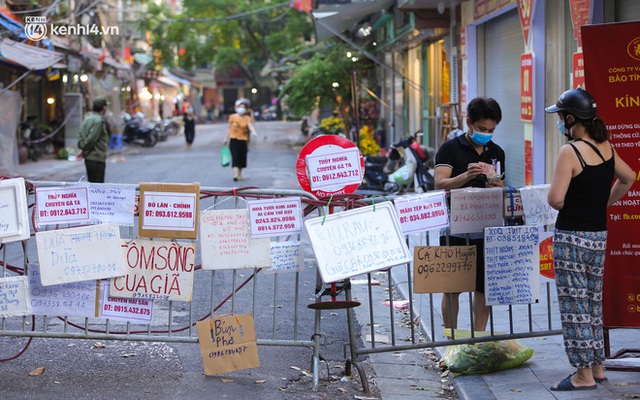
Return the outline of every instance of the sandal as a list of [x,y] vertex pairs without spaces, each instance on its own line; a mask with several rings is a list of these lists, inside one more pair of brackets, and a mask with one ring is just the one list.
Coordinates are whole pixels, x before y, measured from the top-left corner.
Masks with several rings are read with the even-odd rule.
[[571,381],[572,374],[560,382],[558,385],[550,387],[550,390],[555,391],[564,391],[585,390],[592,390],[597,389],[597,385],[587,386],[574,386]]
[[599,378],[595,378],[594,376],[594,381],[595,379],[596,383],[600,384],[604,383],[608,381],[608,378],[607,377]]

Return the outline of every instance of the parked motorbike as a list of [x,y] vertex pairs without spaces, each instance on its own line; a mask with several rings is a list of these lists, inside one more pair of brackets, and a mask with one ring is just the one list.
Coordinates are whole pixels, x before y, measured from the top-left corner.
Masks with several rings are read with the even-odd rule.
[[277,114],[277,107],[274,105],[270,106],[262,105],[260,110],[254,112],[254,119],[262,121],[274,121],[278,119]]
[[147,121],[142,113],[137,113],[132,115],[128,113],[124,113],[123,116],[125,127],[123,133],[123,140],[127,143],[137,143],[147,147],[153,147],[157,142],[161,134],[162,129],[161,124]]
[[38,161],[44,154],[44,142],[47,138],[46,137],[49,132],[36,124],[35,120],[31,119],[21,123],[21,144],[26,150],[29,158],[34,161]]
[[422,131],[417,131],[414,135],[404,138],[387,149],[387,156],[365,156],[365,171],[363,181],[358,191],[371,191],[382,192],[386,194],[403,193],[413,184],[415,192],[419,193],[433,190],[435,185],[434,179],[427,164],[429,160],[429,150],[418,143],[417,138],[423,135]]
[[166,141],[168,137],[177,135],[179,131],[179,126],[177,122],[176,122],[174,118],[167,118],[162,120],[158,123],[160,126],[158,137],[158,141]]

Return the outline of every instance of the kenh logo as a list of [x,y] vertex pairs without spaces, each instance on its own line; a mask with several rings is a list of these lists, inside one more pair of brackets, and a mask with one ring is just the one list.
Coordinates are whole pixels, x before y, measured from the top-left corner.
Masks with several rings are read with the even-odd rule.
[[24,28],[26,36],[33,41],[39,41],[46,37],[47,31],[47,24],[46,26],[47,19],[46,17],[38,16],[25,16],[25,24]]
[[638,61],[640,61],[640,37],[637,37],[629,42],[627,49],[628,54],[634,59]]

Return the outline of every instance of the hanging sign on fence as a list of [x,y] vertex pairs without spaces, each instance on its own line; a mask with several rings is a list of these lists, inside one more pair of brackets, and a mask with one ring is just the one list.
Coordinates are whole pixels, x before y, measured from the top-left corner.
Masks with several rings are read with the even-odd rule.
[[391,202],[383,202],[374,205],[337,213],[321,217],[305,220],[305,225],[318,265],[322,280],[326,283],[334,282],[365,273],[410,262],[412,258],[407,246],[399,223],[399,219]]
[[63,316],[74,317],[97,317],[98,313],[99,285],[97,280],[68,283],[59,285],[53,285],[45,287],[41,285],[40,269],[38,264],[29,264],[27,270],[31,295],[31,302],[33,315]]
[[74,186],[54,187],[36,187],[36,218],[38,226],[61,224],[72,224],[89,223],[91,219],[89,209],[89,194],[88,185],[78,185]]
[[264,272],[294,272],[301,271],[304,265],[304,254],[302,250],[301,242],[287,241],[282,242],[271,242],[271,266]]
[[555,282],[555,272],[553,262],[553,232],[543,231],[539,232],[540,238],[540,282]]
[[200,216],[200,241],[202,260],[202,268],[206,270],[220,269],[267,268],[271,265],[270,254],[270,238],[251,238],[249,222],[249,211],[245,209],[236,209],[234,210],[213,210],[203,211]]
[[26,316],[32,314],[31,301],[30,294],[28,288],[28,278],[25,276],[16,276],[12,277],[0,278],[0,317]]
[[170,238],[197,239],[197,227],[200,186],[198,183],[188,184],[140,183],[139,237],[158,238]]
[[123,276],[112,279],[109,294],[113,297],[121,297],[137,299],[151,299],[181,301],[191,301],[192,297],[196,247],[192,244],[172,241],[139,239],[131,242],[123,241],[121,255],[124,259],[125,269]]
[[549,205],[547,200],[550,184],[544,184],[542,185],[526,186],[519,189],[521,195],[525,219],[527,225],[544,225],[555,224],[557,218],[558,212]]
[[119,226],[115,224],[100,224],[52,231],[41,231],[36,233],[36,244],[42,285],[46,286],[121,276],[125,274],[124,264],[120,247],[120,233]]
[[0,243],[6,243],[28,239],[30,236],[30,227],[28,213],[28,206],[25,186],[25,182],[23,178],[0,180]]
[[303,228],[301,201],[299,197],[287,197],[289,198],[265,199],[255,200],[248,202],[251,234],[253,238],[277,236],[301,233]]
[[102,286],[102,300],[100,306],[100,317],[105,318],[143,324],[151,324],[152,318],[153,300],[143,299],[120,298],[109,296],[109,283],[104,282]]
[[485,257],[485,297],[486,305],[500,305],[529,304],[539,301],[539,267],[540,263],[539,248],[540,239],[539,234],[539,228],[535,226],[506,226],[486,228],[484,233],[485,243],[484,253]]
[[445,228],[449,226],[448,213],[444,191],[435,191],[413,196],[400,197],[395,199],[394,203],[399,219],[404,234],[419,232],[440,228]]
[[89,185],[89,211],[92,220],[104,223],[115,223],[121,225],[130,226],[134,225],[134,209],[136,190],[134,185],[114,185],[116,184],[100,185]]
[[499,226],[503,225],[503,188],[465,188],[450,190],[450,197],[451,219],[450,223],[451,229],[451,234],[476,233],[481,233],[485,227]]
[[475,290],[476,274],[476,246],[415,246],[414,251],[414,260],[413,267],[414,293],[450,293],[471,292]]

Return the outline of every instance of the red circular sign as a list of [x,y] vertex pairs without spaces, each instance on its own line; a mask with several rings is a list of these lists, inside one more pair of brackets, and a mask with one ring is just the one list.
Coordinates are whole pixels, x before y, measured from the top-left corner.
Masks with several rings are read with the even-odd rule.
[[364,158],[355,144],[342,136],[332,135],[323,135],[315,138],[305,145],[300,152],[296,165],[296,172],[299,183],[302,189],[313,194],[319,198],[337,194],[349,194],[354,192],[361,184],[364,174]]

